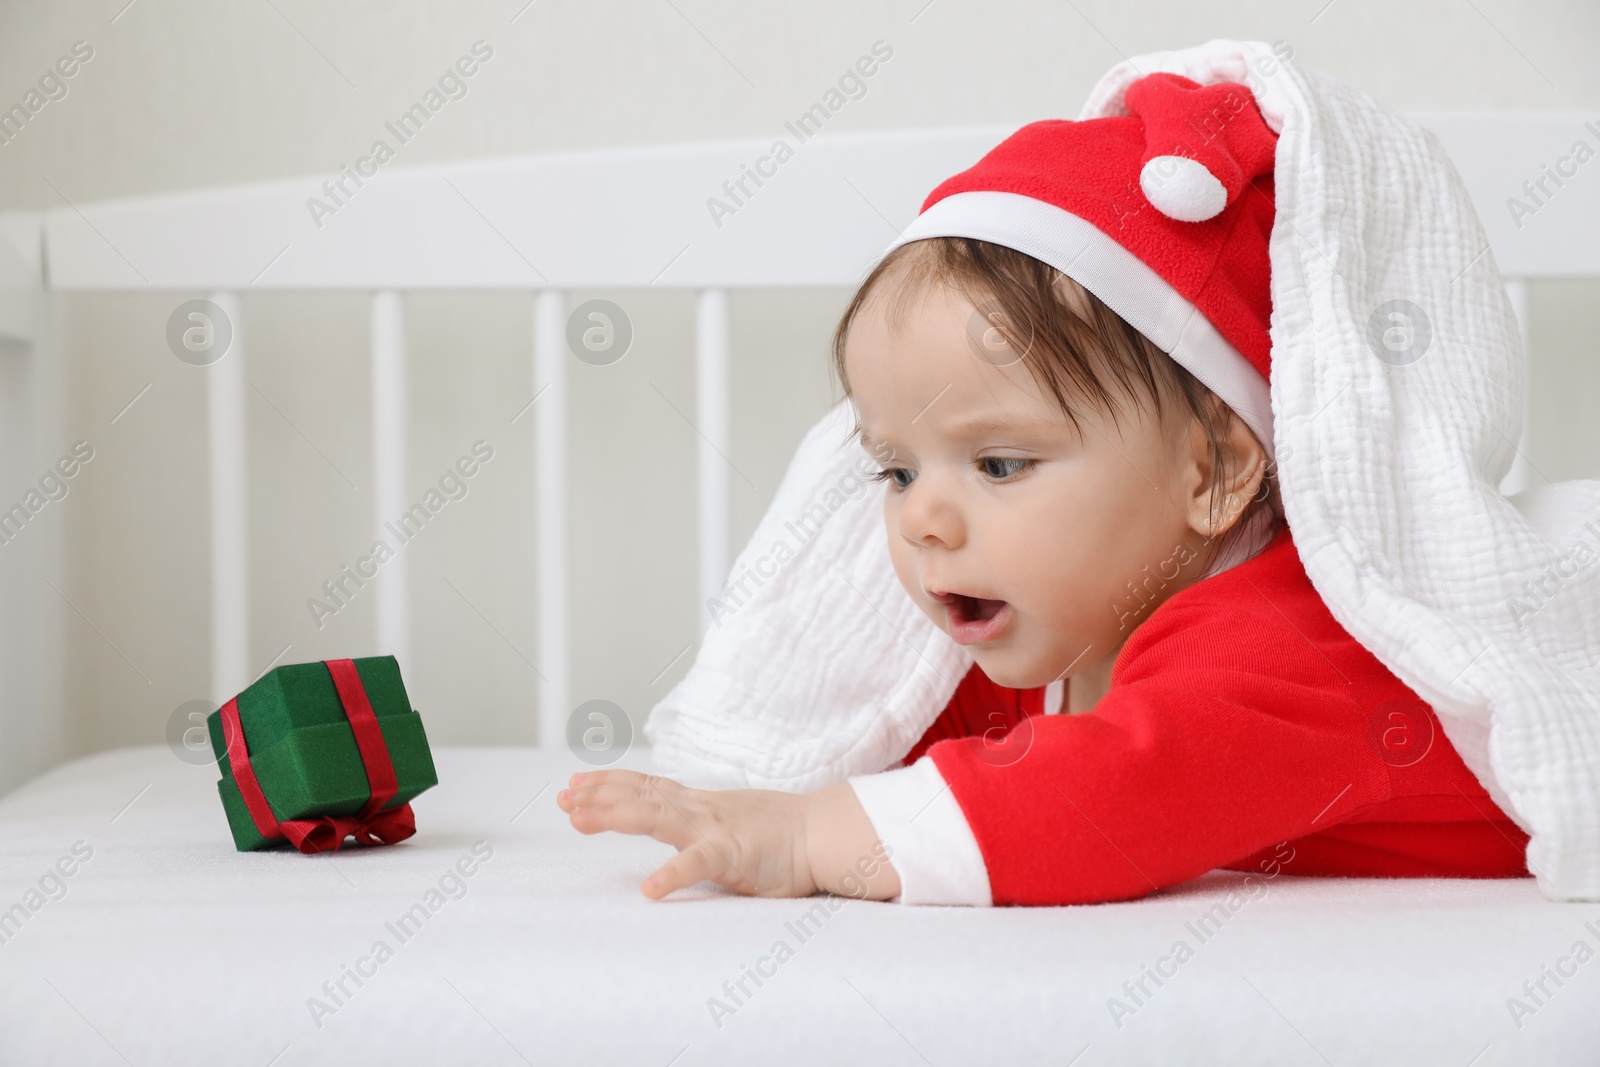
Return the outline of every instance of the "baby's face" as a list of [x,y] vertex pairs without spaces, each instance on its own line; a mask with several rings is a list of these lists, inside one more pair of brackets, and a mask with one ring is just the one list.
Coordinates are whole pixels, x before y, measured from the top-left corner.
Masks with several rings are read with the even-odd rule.
[[1202,574],[1204,539],[1191,528],[1189,502],[1202,481],[1177,433],[1164,432],[1153,414],[1124,408],[1120,425],[1090,404],[1077,407],[1081,436],[1028,370],[1018,351],[994,347],[1002,336],[971,329],[973,304],[936,285],[891,329],[879,292],[860,310],[847,335],[845,364],[866,447],[887,473],[885,516],[890,553],[899,580],[924,612],[970,652],[987,675],[1002,686],[1035,687],[1108,659],[1161,601]]

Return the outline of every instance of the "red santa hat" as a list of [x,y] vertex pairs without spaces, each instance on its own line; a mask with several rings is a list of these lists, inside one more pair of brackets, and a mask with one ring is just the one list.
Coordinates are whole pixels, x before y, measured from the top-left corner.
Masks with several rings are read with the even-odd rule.
[[941,236],[971,237],[1005,246],[1037,258],[1073,278],[1195,376],[1240,415],[1272,457],[1274,452],[1269,385],[1270,343],[1269,239],[1274,217],[1273,166],[1277,139],[1247,86],[1232,81],[1205,85],[1175,74],[1156,72],[1130,84],[1124,97],[1128,114],[1077,121],[1045,120],[1022,127],[969,168],[938,185],[891,249],[912,241]]

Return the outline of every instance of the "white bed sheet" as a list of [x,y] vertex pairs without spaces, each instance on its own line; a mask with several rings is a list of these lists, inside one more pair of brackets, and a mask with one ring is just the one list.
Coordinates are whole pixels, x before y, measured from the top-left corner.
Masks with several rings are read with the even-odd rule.
[[[215,768],[180,763],[164,746],[112,751],[67,764],[0,800],[0,910],[22,900],[51,866],[81,840],[94,855],[65,881],[66,893],[31,914],[0,944],[0,1063],[136,1064],[625,1063],[661,1067],[712,1063],[1600,1064],[1600,960],[1562,966],[1577,972],[1517,1024],[1507,1003],[1581,941],[1600,951],[1600,905],[1560,904],[1541,899],[1532,881],[1328,880],[1281,876],[1201,943],[1190,927],[1244,876],[1219,871],[1141,902],[1032,910],[917,907],[836,899],[762,900],[735,895],[708,882],[663,902],[649,902],[637,883],[672,851],[657,841],[571,830],[553,795],[571,771],[582,767],[565,750],[445,749],[435,752],[441,784],[415,802],[419,833],[407,843],[328,857],[234,852],[214,788]],[[386,924],[422,899],[480,839],[494,850],[403,943]],[[1183,938],[1194,954],[1117,1025],[1108,1002]],[[335,1006],[321,987],[384,940],[394,952]],[[782,940],[792,952],[737,1004],[724,992]],[[632,752],[621,764],[646,770],[649,751]],[[843,903],[799,927],[820,902]],[[333,1007],[317,1024],[309,1000]],[[714,1019],[710,998],[735,1009]]]

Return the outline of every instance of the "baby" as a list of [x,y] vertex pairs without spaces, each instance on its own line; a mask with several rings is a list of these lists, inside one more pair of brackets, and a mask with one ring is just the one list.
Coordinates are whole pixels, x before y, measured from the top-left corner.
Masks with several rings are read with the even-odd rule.
[[[1283,516],[1272,474],[1268,263],[1274,142],[1245,86],[1152,74],[1127,90],[1127,117],[1031,124],[940,187],[855,293],[834,334],[834,369],[855,411],[860,442],[880,463],[889,554],[904,590],[976,663],[944,712],[899,766],[801,795],[761,790],[706,791],[622,769],[575,774],[556,800],[578,831],[647,834],[679,849],[641,887],[653,899],[705,879],[757,896],[847,895],[913,904],[1071,904],[1136,898],[1220,867],[1268,874],[1524,876],[1526,836],[1493,802],[1444,737],[1429,707],[1341,628],[1307,580]],[[1061,714],[1045,713],[1043,687],[1067,680]],[[1190,140],[1165,144],[1176,127]]]

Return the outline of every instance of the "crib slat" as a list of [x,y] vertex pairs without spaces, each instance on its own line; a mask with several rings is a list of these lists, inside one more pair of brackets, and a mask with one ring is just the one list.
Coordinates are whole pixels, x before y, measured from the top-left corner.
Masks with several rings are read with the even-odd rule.
[[[398,525],[406,507],[407,427],[408,394],[403,296],[392,289],[372,293],[370,339],[374,490],[374,536],[391,545],[396,536],[385,529],[385,521]],[[385,564],[375,584],[375,653],[395,656],[406,669],[409,637],[409,596],[406,554],[396,545],[397,555]]]
[[[1529,462],[1531,397],[1525,393],[1522,411],[1522,428],[1511,467],[1499,486],[1506,495],[1514,495],[1541,480]],[[1521,278],[1505,278],[1505,287],[1518,322],[1524,349],[1528,354],[1530,373],[1532,356],[1530,338],[1528,282]]]
[[249,579],[247,430],[246,413],[247,367],[247,336],[236,294],[218,291],[210,296],[231,322],[232,345],[222,358],[206,367],[210,508],[211,576],[212,688],[218,702],[230,698],[254,680],[249,665],[250,584]]
[[571,710],[568,643],[566,425],[568,399],[566,377],[566,300],[560,291],[543,291],[536,298],[534,329],[534,407],[536,474],[535,499],[538,618],[538,667],[543,677],[537,705],[540,747],[549,749],[565,743],[566,720]]
[[731,382],[728,304],[726,289],[708,289],[701,292],[697,300],[696,345],[698,457],[698,580],[700,632],[704,632],[711,624],[709,603],[719,594],[727,575],[729,547],[729,414]]

